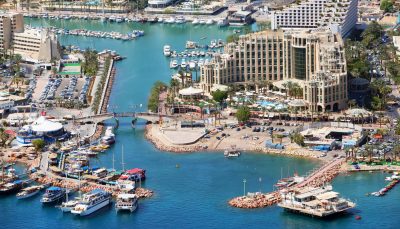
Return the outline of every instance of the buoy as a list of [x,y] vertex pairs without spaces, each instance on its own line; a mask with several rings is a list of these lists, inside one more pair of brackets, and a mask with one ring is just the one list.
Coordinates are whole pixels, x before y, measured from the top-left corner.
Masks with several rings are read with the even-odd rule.
[[180,165],[178,164],[176,164],[176,168],[180,168]]
[[361,216],[357,215],[355,217],[356,220],[361,220]]

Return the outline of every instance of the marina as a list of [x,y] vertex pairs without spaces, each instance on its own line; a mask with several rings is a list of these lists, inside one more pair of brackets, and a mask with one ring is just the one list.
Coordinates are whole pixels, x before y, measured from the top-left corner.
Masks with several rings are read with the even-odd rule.
[[[46,216],[46,223],[34,216],[25,216],[19,226],[28,226],[26,221],[37,224],[64,228],[71,227],[88,226],[97,227],[111,222],[117,218],[120,226],[159,227],[161,221],[167,220],[175,225],[206,227],[213,227],[217,223],[224,223],[228,227],[236,228],[248,226],[249,222],[246,218],[252,218],[264,224],[275,223],[276,228],[284,228],[289,224],[295,223],[315,227],[334,228],[329,222],[310,219],[291,214],[286,214],[278,207],[274,207],[247,212],[226,206],[226,200],[241,193],[243,177],[247,179],[246,188],[251,191],[262,189],[262,193],[271,190],[274,184],[279,178],[280,170],[283,165],[289,165],[301,174],[305,173],[318,165],[318,162],[301,159],[251,153],[242,155],[236,160],[226,160],[222,157],[221,152],[211,153],[196,153],[183,155],[161,152],[155,149],[151,144],[144,141],[143,135],[144,123],[139,119],[134,135],[131,131],[131,125],[122,124],[116,132],[118,143],[110,147],[107,153],[99,155],[99,159],[95,163],[107,168],[111,168],[113,151],[116,156],[116,160],[121,161],[121,144],[125,145],[124,161],[131,167],[139,165],[146,169],[151,175],[152,179],[148,179],[144,185],[157,191],[156,198],[147,200],[140,203],[144,205],[143,211],[136,211],[133,217],[116,217],[115,211],[99,211],[93,214],[93,218],[82,220],[76,220],[72,214],[61,215],[61,211],[39,207],[38,196],[32,196],[32,205],[21,204],[15,207],[16,198],[10,197],[0,199],[0,205],[15,209],[14,213],[4,212],[4,222],[13,225],[17,225],[14,221],[19,220],[23,212],[27,208],[41,216]],[[150,82],[146,77],[141,77],[143,84],[129,83],[127,76],[132,80],[146,74],[154,80],[163,75],[168,75],[169,60],[159,53],[165,43],[177,46],[183,43],[188,39],[188,35],[182,35],[181,42],[174,44],[168,40],[160,42],[152,49],[141,49],[136,45],[128,51],[121,41],[113,40],[107,40],[111,42],[119,42],[116,48],[122,55],[128,56],[127,62],[118,63],[115,83],[113,91],[110,95],[110,104],[119,104],[120,108],[130,103],[140,103],[147,95],[145,91],[149,88]],[[356,174],[352,176],[339,176],[333,181],[335,189],[343,195],[352,199],[360,198],[357,208],[362,208],[363,222],[373,226],[378,226],[379,218],[378,210],[374,206],[376,200],[380,199],[380,204],[388,206],[399,198],[394,195],[388,195],[384,198],[366,198],[362,199],[367,190],[372,190],[385,178],[379,173],[371,174]],[[70,37],[64,38],[63,42],[81,43],[81,47],[91,46],[102,47],[106,45],[103,40],[95,43],[82,40],[82,37]],[[352,217],[344,217],[335,224],[343,228],[353,228],[360,225]],[[392,226],[396,217],[394,212],[387,212],[388,222],[379,223],[379,226]],[[154,61],[159,61],[165,65],[162,71],[152,68]],[[139,70],[131,67],[141,59],[146,70]],[[146,42],[148,38],[153,43],[149,35],[133,43]],[[132,49],[141,54],[137,56],[131,55]],[[204,31],[198,33],[198,37],[204,36]],[[259,177],[263,177],[262,182],[257,181]],[[147,55],[150,51],[158,54]],[[204,175],[205,170],[212,175]],[[205,217],[213,220],[203,221]],[[198,176],[199,172],[203,175]]]

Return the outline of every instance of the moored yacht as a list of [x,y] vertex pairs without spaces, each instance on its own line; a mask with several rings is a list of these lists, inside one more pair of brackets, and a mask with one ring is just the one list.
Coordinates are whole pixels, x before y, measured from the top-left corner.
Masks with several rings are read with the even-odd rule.
[[136,195],[134,194],[119,194],[117,197],[117,201],[115,207],[117,211],[128,211],[132,212],[136,210],[138,206],[138,199]]
[[49,204],[54,203],[59,200],[63,198],[64,197],[66,192],[65,189],[64,189],[57,187],[49,187],[46,191],[44,195],[42,197],[40,201],[44,204]]
[[181,62],[181,68],[186,68],[187,64],[185,59],[182,59]]
[[14,193],[18,191],[23,188],[23,186],[24,182],[20,180],[16,180],[5,184],[1,186],[0,187],[0,194],[9,194]]
[[167,45],[166,44],[163,48],[164,57],[165,56],[170,56],[171,54],[171,46]]
[[42,188],[42,186],[31,186],[23,189],[16,195],[17,199],[23,199],[31,197],[39,193]]
[[170,63],[170,68],[172,68],[173,69],[178,67],[178,64],[177,60],[172,60]]
[[110,204],[111,200],[111,194],[107,192],[100,189],[95,189],[90,192],[83,195],[82,199],[71,211],[71,213],[76,215],[85,216],[90,214]]
[[75,200],[70,200],[66,202],[63,202],[60,206],[60,208],[62,212],[71,212],[72,209],[79,203],[79,199],[73,199]]
[[199,20],[198,19],[194,19],[192,22],[192,24],[195,24],[193,25],[198,24],[199,24]]

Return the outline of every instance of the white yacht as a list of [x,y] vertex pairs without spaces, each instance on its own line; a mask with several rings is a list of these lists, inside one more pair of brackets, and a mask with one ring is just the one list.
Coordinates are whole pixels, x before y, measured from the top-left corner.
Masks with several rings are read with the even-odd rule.
[[17,199],[23,199],[31,197],[39,193],[42,188],[42,186],[31,186],[23,189],[16,195]]
[[75,200],[70,200],[66,202],[63,202],[60,207],[61,211],[64,212],[71,212],[72,209],[79,203],[79,199],[73,199]]
[[171,47],[169,45],[165,45],[163,48],[164,57],[165,56],[170,56],[171,54]]
[[193,60],[189,62],[189,65],[190,69],[194,69],[196,66],[196,64]]
[[213,19],[208,19],[206,22],[207,25],[211,25],[215,23],[214,22]]
[[76,215],[85,216],[90,214],[110,204],[111,200],[111,194],[107,192],[100,189],[95,189],[90,192],[83,195],[82,199],[71,211],[71,213]]
[[117,197],[116,203],[115,207],[117,211],[121,211],[123,210],[133,212],[137,209],[138,205],[138,199],[136,195],[134,194],[119,194]]
[[178,67],[178,61],[176,60],[172,60],[170,64],[170,68],[174,69]]
[[175,22],[178,24],[181,24],[186,23],[186,19],[182,16],[179,16],[177,17]]
[[199,22],[199,24],[206,24],[206,21],[204,19],[200,19]]
[[164,22],[168,23],[172,23],[171,24],[176,22],[175,18],[173,17],[171,17]]
[[192,22],[192,24],[195,24],[193,25],[199,24],[199,20],[198,19],[194,19]]
[[181,68],[186,68],[187,64],[185,59],[182,59],[181,64]]

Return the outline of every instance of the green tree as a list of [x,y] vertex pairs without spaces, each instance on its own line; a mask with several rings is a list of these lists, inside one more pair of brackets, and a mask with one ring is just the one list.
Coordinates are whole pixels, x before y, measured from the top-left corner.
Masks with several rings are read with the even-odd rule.
[[159,104],[159,94],[167,89],[167,85],[164,83],[160,81],[156,81],[153,86],[151,90],[150,95],[148,101],[148,109],[153,112],[158,112]]
[[393,2],[390,0],[381,0],[380,7],[380,9],[384,11],[385,12],[392,12],[393,10]]
[[243,123],[247,122],[250,118],[251,113],[249,107],[245,106],[240,106],[242,107],[239,107],[236,114],[236,118],[237,118],[239,122]]
[[32,145],[34,146],[36,152],[38,152],[42,151],[45,146],[45,141],[42,139],[37,139],[32,141]]
[[233,34],[229,35],[226,39],[227,43],[237,42],[239,39],[239,35],[235,34]]
[[291,141],[296,143],[297,144],[301,146],[304,146],[305,145],[304,140],[304,136],[299,133],[294,133],[290,135],[290,137]]
[[228,92],[226,91],[222,91],[218,89],[219,90],[217,90],[213,92],[212,93],[213,100],[217,102],[221,105],[222,105],[222,103],[226,98],[227,100],[228,94]]

